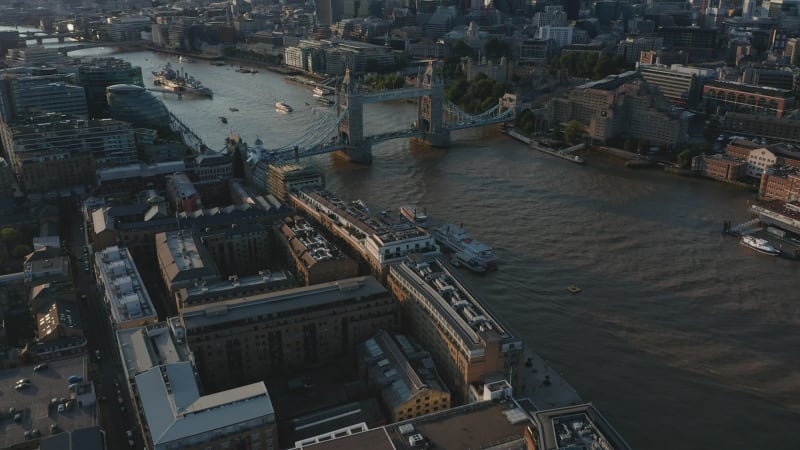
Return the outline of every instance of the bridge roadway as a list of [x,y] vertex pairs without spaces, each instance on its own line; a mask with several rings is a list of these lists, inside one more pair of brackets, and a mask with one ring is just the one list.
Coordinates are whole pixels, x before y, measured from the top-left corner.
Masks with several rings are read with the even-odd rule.
[[371,92],[364,94],[359,94],[362,104],[366,104],[417,98],[430,95],[432,91],[432,88],[420,87],[408,87],[402,88]]

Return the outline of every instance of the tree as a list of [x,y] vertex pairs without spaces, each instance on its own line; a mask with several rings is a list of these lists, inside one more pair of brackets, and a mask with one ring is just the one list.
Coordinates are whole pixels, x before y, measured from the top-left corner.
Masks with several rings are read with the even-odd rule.
[[14,247],[12,252],[12,256],[16,258],[21,258],[30,253],[31,252],[31,248],[27,245],[23,244],[19,244]]
[[678,154],[677,159],[678,164],[684,169],[689,168],[694,157],[694,153],[689,149],[685,149]]
[[22,243],[23,239],[22,233],[18,229],[11,227],[7,227],[0,230],[0,240],[10,246]]
[[584,125],[580,122],[576,120],[572,120],[566,124],[564,132],[564,137],[566,141],[570,144],[574,144],[578,142],[581,138],[584,133],[585,129]]
[[475,57],[474,52],[472,48],[467,45],[465,41],[459,39],[454,42],[452,50],[451,55],[459,59],[463,57]]

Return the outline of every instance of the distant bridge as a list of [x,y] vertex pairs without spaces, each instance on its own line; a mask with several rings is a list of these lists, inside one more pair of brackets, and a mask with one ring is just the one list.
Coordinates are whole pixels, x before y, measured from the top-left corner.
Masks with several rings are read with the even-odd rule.
[[58,52],[65,54],[74,51],[91,48],[108,47],[124,50],[137,49],[139,48],[144,49],[149,43],[149,41],[143,40],[138,40],[134,41],[80,41],[72,43],[65,43],[64,45],[58,46]]
[[[265,158],[270,162],[278,164],[301,158],[341,151],[352,161],[366,163],[372,160],[371,147],[380,143],[395,139],[419,138],[436,147],[446,147],[450,145],[450,133],[456,130],[479,127],[513,121],[516,106],[514,100],[508,97],[500,99],[497,105],[479,114],[468,114],[444,98],[443,83],[435,78],[433,61],[424,74],[418,77],[417,86],[373,92],[362,92],[358,83],[348,69],[336,92],[337,101],[327,114],[322,117],[313,127],[291,144],[278,148],[264,150],[260,158]],[[374,135],[363,135],[363,106],[367,104],[417,98],[417,120],[411,128]]]

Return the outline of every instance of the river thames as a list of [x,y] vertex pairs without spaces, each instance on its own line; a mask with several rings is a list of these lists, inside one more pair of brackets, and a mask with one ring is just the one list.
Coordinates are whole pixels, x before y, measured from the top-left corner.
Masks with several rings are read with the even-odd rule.
[[[540,153],[489,128],[456,133],[450,149],[430,149],[399,140],[376,146],[372,165],[354,165],[330,154],[305,161],[324,172],[329,189],[350,200],[363,199],[372,210],[391,209],[410,202],[425,208],[432,218],[463,224],[472,236],[494,247],[500,259],[500,270],[482,276],[464,272],[465,278],[500,316],[575,387],[584,400],[593,401],[634,448],[645,449],[795,449],[800,448],[800,298],[798,291],[800,262],[760,255],[721,235],[723,221],[743,222],[749,218],[747,207],[754,194],[726,185],[651,171],[628,170],[619,162],[591,153],[586,168]],[[158,94],[172,112],[199,134],[210,148],[221,148],[225,137],[234,131],[250,144],[258,137],[271,149],[289,143],[311,128],[326,110],[316,105],[309,90],[263,69],[257,74],[236,73],[235,66],[215,67],[202,60],[182,67],[214,91],[214,99],[180,99],[170,94]],[[406,128],[414,119],[413,104],[375,104],[366,107],[366,134]],[[148,52],[115,55],[142,67],[146,86],[152,88],[152,73],[168,62],[179,68],[177,58]],[[274,103],[280,99],[296,108],[292,114],[276,113]],[[566,291],[568,285],[579,285],[583,291],[575,296]]]

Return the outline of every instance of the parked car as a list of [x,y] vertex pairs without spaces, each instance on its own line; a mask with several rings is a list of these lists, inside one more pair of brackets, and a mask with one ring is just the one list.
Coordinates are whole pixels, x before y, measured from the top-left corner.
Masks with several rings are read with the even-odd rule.
[[62,403],[58,405],[57,410],[59,413],[63,413],[66,411],[66,407],[65,404]]
[[17,385],[22,384],[30,384],[31,382],[31,380],[26,378],[22,378],[18,380],[17,381],[16,383]]
[[83,377],[79,375],[70,375],[67,379],[68,383],[72,384],[75,383],[79,383],[83,381]]
[[50,428],[51,434],[56,434],[60,432],[61,431],[58,425],[59,424],[54,423],[50,425]]
[[31,384],[29,383],[21,383],[14,386],[15,390],[19,391],[24,390],[30,388]]
[[33,367],[34,372],[38,372],[42,370],[44,370],[48,368],[48,364],[46,363],[41,363]]

